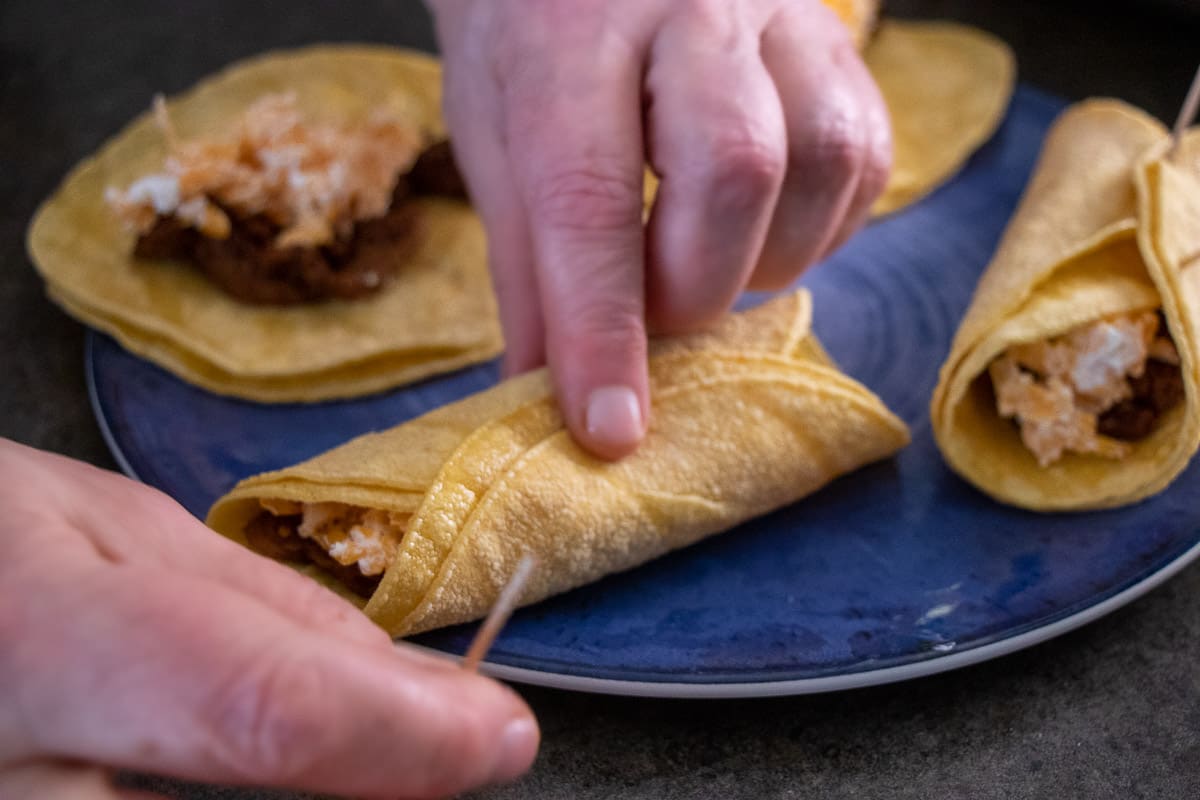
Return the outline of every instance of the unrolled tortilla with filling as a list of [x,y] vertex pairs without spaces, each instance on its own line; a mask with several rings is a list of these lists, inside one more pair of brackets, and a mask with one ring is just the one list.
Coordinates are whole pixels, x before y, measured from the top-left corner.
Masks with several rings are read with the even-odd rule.
[[931,407],[934,435],[949,465],[983,491],[1004,502],[1040,511],[1088,509],[1126,505],[1161,491],[1183,470],[1200,443],[1200,411],[1197,407],[1197,345],[1200,280],[1200,133],[1188,133],[1176,153],[1168,157],[1169,135],[1160,122],[1117,100],[1092,100],[1069,108],[1051,130],[1029,187],[993,259],[981,279],[942,369]]
[[[503,348],[487,267],[484,235],[477,216],[465,202],[434,197],[418,197],[406,206],[416,236],[397,249],[386,285],[368,296],[278,307],[249,305],[233,298],[188,263],[133,256],[137,236],[105,198],[134,206],[148,194],[163,202],[161,186],[145,180],[162,172],[171,149],[160,124],[163,117],[184,147],[203,140],[224,141],[254,107],[270,112],[254,118],[287,118],[294,108],[306,121],[345,128],[375,120],[399,120],[433,140],[446,136],[440,113],[441,69],[435,58],[389,47],[328,45],[264,55],[237,64],[167,103],[157,125],[153,114],[144,114],[75,170],[38,212],[28,234],[28,248],[53,300],[82,321],[112,335],[128,349],[213,392],[267,402],[324,400],[366,394],[490,358]],[[320,235],[325,218],[301,214],[282,222],[281,244],[325,241]],[[220,209],[199,205],[194,210],[198,228],[222,231]],[[288,108],[263,107],[274,98],[287,98]]]
[[909,441],[906,427],[868,390],[835,368],[810,332],[810,299],[800,291],[729,319],[715,332],[654,343],[651,360],[653,414],[647,438],[636,453],[616,463],[598,461],[577,446],[565,429],[544,371],[527,374],[383,432],[366,435],[297,466],[245,479],[212,507],[207,522],[218,532],[308,573],[362,605],[370,618],[396,637],[475,619],[486,614],[523,552],[533,553],[540,563],[521,600],[526,605],[634,566],[806,496],[837,477],[893,453]]

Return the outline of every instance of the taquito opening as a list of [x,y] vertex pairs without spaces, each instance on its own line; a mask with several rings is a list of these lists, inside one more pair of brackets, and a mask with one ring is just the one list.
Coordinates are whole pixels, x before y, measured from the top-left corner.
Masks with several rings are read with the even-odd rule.
[[262,510],[245,524],[243,532],[250,549],[269,558],[311,564],[333,577],[357,595],[370,599],[397,551],[406,531],[410,514],[371,509],[334,502],[305,503],[263,498],[259,502]]
[[976,392],[989,392],[990,404],[1002,418],[1013,420],[1023,444],[1045,469],[1069,452],[1119,460],[1129,457],[1133,445],[1156,431],[1168,413],[1185,399],[1179,356],[1160,310],[1111,315],[1072,329],[1055,338],[1011,346],[991,362],[987,371],[978,378]]

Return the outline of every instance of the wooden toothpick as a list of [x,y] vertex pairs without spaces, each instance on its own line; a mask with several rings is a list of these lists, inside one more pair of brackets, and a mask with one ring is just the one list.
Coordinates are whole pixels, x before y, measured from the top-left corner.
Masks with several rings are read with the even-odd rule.
[[160,93],[153,96],[153,113],[156,123],[164,137],[168,151],[175,151],[179,149],[179,138],[171,118],[169,110],[164,96]]
[[1200,109],[1200,69],[1198,69],[1191,85],[1172,132],[1171,142],[1167,155],[1168,159],[1173,157],[1181,141],[1183,135],[1195,120]]
[[515,609],[525,584],[531,575],[537,563],[535,558],[527,552],[519,561],[509,581],[500,594],[495,604],[476,635],[461,663],[463,669],[470,672],[475,672],[497,636]]

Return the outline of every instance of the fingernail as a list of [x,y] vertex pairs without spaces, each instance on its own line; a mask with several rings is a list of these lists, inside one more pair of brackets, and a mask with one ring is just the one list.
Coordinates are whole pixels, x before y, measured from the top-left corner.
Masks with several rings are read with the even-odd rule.
[[626,386],[605,386],[593,390],[589,397],[585,421],[588,434],[598,441],[619,448],[635,445],[643,437],[643,425],[641,409],[636,396],[632,389]]
[[500,754],[492,778],[496,782],[507,782],[512,781],[527,772],[535,757],[538,749],[540,737],[539,729],[534,721],[527,717],[521,717],[508,723],[502,731],[500,739]]

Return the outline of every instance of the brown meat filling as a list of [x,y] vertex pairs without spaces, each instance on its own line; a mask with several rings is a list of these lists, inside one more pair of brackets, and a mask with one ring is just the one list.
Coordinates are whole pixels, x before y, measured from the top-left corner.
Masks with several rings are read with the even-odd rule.
[[420,219],[412,205],[396,204],[382,217],[357,223],[351,238],[320,247],[279,247],[275,244],[281,228],[264,216],[240,217],[226,210],[232,224],[226,239],[212,239],[172,217],[159,217],[152,228],[138,239],[134,253],[140,258],[181,260],[193,264],[226,293],[243,302],[266,305],[286,305],[330,299],[353,299],[369,295],[382,287],[413,248],[420,230]]
[[138,238],[134,253],[138,258],[180,260],[193,264],[226,293],[245,303],[265,305],[288,305],[332,299],[350,300],[367,296],[379,290],[414,249],[421,235],[422,221],[415,205],[406,201],[412,196],[440,195],[458,198],[465,197],[465,189],[446,141],[425,150],[406,179],[399,181],[390,209],[381,217],[357,222],[350,237],[339,238],[327,245],[280,247],[277,243],[283,227],[264,215],[240,216],[231,208],[221,208],[231,222],[228,238],[212,238],[174,216],[158,216],[153,226]]
[[1098,433],[1125,441],[1136,441],[1146,437],[1153,431],[1160,417],[1184,400],[1184,384],[1179,367],[1152,358],[1147,361],[1143,375],[1129,379],[1132,395],[1100,415],[1098,422]]
[[429,146],[421,153],[404,180],[407,184],[410,192],[418,196],[438,196],[467,201],[469,197],[465,183],[458,169],[449,140],[442,140]]

